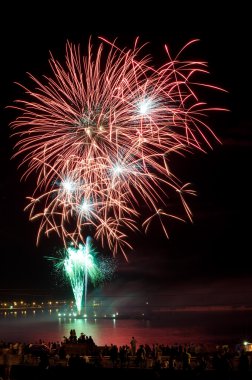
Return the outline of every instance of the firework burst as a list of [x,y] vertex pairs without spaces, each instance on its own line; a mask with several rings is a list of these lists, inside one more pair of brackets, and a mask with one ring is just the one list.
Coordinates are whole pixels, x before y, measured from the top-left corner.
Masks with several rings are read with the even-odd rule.
[[40,80],[29,74],[34,89],[25,88],[27,99],[17,101],[16,108],[22,113],[11,125],[14,134],[19,137],[14,156],[21,156],[21,165],[26,168],[22,178],[26,179],[35,174],[37,179],[33,194],[26,208],[30,214],[30,220],[39,219],[38,241],[43,233],[57,232],[66,247],[70,240],[76,246],[85,241],[91,230],[95,239],[108,246],[115,256],[117,250],[125,253],[130,246],[128,239],[129,230],[135,231],[142,226],[147,230],[151,222],[158,219],[167,237],[167,218],[185,219],[169,212],[169,198],[172,193],[177,195],[185,211],[184,215],[191,220],[191,212],[186,199],[186,195],[195,195],[189,184],[183,184],[169,167],[176,154],[183,155],[196,149],[204,151],[217,138],[206,123],[207,113],[218,108],[211,108],[198,99],[197,88],[201,86],[217,89],[219,88],[195,80],[202,74],[207,73],[207,63],[179,59],[190,41],[173,60],[166,46],[167,60],[163,65],[155,67],[150,56],[142,54],[143,48],[136,39],[133,49],[120,49],[114,44],[102,38],[96,51],[89,42],[87,54],[83,56],[79,47],[67,42],[65,65],[61,64],[51,56],[50,61],[52,76]]
[[106,258],[98,258],[97,253],[92,243],[92,239],[88,235],[85,245],[79,243],[78,248],[71,244],[67,247],[62,249],[58,252],[58,257],[47,257],[47,259],[54,262],[54,267],[58,273],[69,281],[72,289],[78,314],[82,313],[83,299],[84,297],[84,312],[86,315],[88,278],[94,286],[101,284],[107,280],[110,279],[114,272],[116,267],[116,262]]

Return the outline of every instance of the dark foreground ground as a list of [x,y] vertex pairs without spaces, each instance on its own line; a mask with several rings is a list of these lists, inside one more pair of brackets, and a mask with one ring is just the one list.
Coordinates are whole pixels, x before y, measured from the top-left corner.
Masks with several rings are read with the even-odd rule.
[[192,379],[199,380],[208,380],[216,379],[227,380],[252,379],[252,372],[250,372],[243,374],[238,371],[224,372],[218,372],[214,370],[210,370],[200,373],[193,370],[185,371],[179,370],[171,371],[168,369],[154,370],[156,369],[125,368],[87,368],[80,370],[67,367],[50,367],[47,369],[43,369],[34,366],[16,365],[11,367],[11,372],[8,374],[1,374],[3,379],[18,380],[63,380],[96,379],[107,379],[111,380],[115,379],[119,380],[146,379],[146,380],[151,379],[188,380]]

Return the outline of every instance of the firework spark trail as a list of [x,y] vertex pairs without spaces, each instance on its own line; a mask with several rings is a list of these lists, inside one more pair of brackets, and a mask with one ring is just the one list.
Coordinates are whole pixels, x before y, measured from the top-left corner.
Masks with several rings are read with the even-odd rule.
[[109,278],[115,270],[115,263],[113,263],[107,259],[96,258],[97,254],[90,237],[88,235],[85,245],[79,243],[78,247],[70,245],[59,252],[61,258],[51,257],[47,258],[55,262],[54,266],[58,272],[59,270],[61,274],[62,269],[69,281],[72,289],[78,314],[80,314],[82,310],[82,305],[83,297],[84,295],[84,312],[86,315],[88,278],[95,285],[100,284]]
[[70,281],[73,292],[78,313],[80,314],[82,308],[82,304],[83,292],[85,289],[85,308],[86,306],[86,300],[87,278],[87,272],[92,269],[94,272],[93,257],[90,255],[88,247],[79,244],[78,248],[72,247],[68,247],[66,250],[66,256],[63,262],[64,264],[64,269]]
[[[186,199],[187,194],[195,194],[188,184],[184,185],[173,173],[170,167],[174,154],[184,155],[196,149],[204,151],[210,146],[212,140],[218,140],[205,121],[209,111],[222,109],[209,107],[198,99],[197,88],[203,86],[219,90],[219,88],[196,80],[200,74],[207,74],[207,66],[204,62],[181,60],[180,56],[184,48],[173,60],[166,46],[167,62],[158,68],[151,66],[151,56],[141,56],[143,46],[137,47],[138,40],[132,50],[121,50],[114,44],[102,38],[103,42],[99,45],[96,55],[90,42],[87,56],[81,56],[80,47],[66,43],[66,68],[51,56],[50,65],[54,76],[39,80],[30,74],[31,80],[37,85],[33,91],[24,87],[29,100],[17,100],[17,109],[22,113],[11,125],[14,134],[19,136],[14,156],[22,156],[21,165],[26,168],[23,175],[24,180],[35,173],[37,177],[36,186],[26,208],[30,211],[30,220],[40,219],[37,242],[43,233],[58,232],[66,247],[70,239],[76,247],[79,242],[85,242],[91,227],[95,238],[112,250],[114,255],[120,250],[126,257],[126,250],[131,247],[127,239],[129,230],[136,231],[142,225],[147,229],[153,220],[159,219],[163,230],[168,237],[166,217],[178,218],[167,210],[171,193],[177,194],[188,218],[191,220],[191,212]],[[146,217],[142,221],[141,210],[144,204]]]

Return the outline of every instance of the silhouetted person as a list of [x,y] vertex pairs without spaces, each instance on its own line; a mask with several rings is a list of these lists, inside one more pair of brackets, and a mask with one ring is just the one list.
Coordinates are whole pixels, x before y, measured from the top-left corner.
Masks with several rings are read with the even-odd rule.
[[130,342],[131,350],[133,356],[137,355],[136,354],[136,346],[137,342],[135,338],[133,337],[135,336],[133,336]]
[[239,362],[239,369],[240,373],[244,375],[248,373],[249,369],[249,359],[246,351],[244,350],[242,350]]
[[191,355],[185,348],[184,351],[182,355],[182,364],[183,370],[190,370],[191,368],[190,362],[191,360]]

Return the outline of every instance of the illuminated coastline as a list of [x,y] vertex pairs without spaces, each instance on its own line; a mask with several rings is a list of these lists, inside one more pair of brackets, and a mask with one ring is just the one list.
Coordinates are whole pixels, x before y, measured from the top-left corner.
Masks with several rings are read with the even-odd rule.
[[40,301],[36,300],[28,301],[23,299],[19,300],[15,299],[16,300],[10,300],[0,301],[0,316],[14,315],[15,316],[40,313],[48,313],[56,318],[63,319],[67,318],[82,319],[154,319],[158,319],[172,313],[180,313],[187,312],[191,313],[226,312],[242,312],[251,311],[252,307],[247,305],[231,306],[227,305],[225,306],[215,305],[197,306],[197,305],[188,307],[182,306],[175,307],[160,305],[149,305],[149,302],[141,302],[137,305],[133,303],[126,306],[125,305],[117,306],[113,303],[111,306],[107,300],[94,299],[88,303],[86,310],[79,314],[77,309],[73,300],[56,300]]
[[47,312],[55,315],[55,317],[62,319],[66,318],[83,319],[127,319],[131,318],[140,319],[148,319],[146,315],[143,310],[131,310],[131,313],[120,313],[104,305],[102,301],[93,300],[91,305],[87,306],[86,312],[79,314],[76,308],[74,301],[59,300],[53,301],[50,300],[41,302],[35,301],[28,302],[23,300],[18,301],[10,301],[0,302],[0,316],[14,315],[24,315],[32,313],[35,314],[39,312]]

